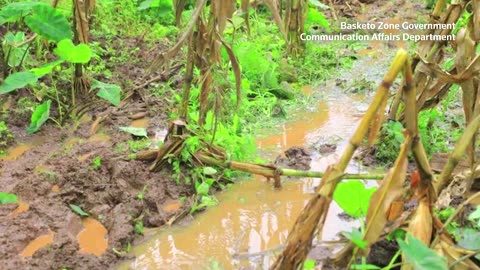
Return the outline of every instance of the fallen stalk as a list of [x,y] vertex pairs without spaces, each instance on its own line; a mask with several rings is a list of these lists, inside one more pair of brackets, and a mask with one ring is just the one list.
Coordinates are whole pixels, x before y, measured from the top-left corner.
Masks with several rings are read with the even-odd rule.
[[[224,161],[202,154],[195,154],[199,161],[206,164],[223,168],[231,169],[245,172],[264,176],[268,178],[273,178],[278,175],[279,176],[303,177],[314,178],[322,178],[325,173],[320,171],[306,171],[291,169],[279,168],[272,165],[266,165],[249,163],[245,163],[234,161]],[[381,180],[385,178],[385,174],[351,174],[347,173],[342,175],[342,179],[348,179]],[[156,158],[158,150],[148,150],[137,153],[136,158],[138,160],[152,160]]]

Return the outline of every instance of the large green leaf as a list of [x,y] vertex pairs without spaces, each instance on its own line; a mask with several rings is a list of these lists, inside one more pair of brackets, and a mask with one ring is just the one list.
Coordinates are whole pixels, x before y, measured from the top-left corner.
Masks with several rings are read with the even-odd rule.
[[[19,47],[15,46],[11,46],[7,45],[5,46],[9,52],[8,65],[11,67],[15,67],[19,66],[24,58],[29,56],[26,53],[28,49],[28,46],[29,45],[25,44]],[[12,44],[19,43],[25,41],[25,33],[23,32],[18,32],[14,35],[13,33],[9,32],[5,35],[5,41]]]
[[0,192],[0,205],[3,204],[16,203],[18,200],[17,196],[14,194],[2,192]]
[[25,17],[25,22],[31,30],[45,38],[58,42],[65,39],[71,39],[73,35],[70,24],[64,15],[59,11],[48,5],[37,5],[32,8],[34,14]]
[[[476,250],[480,250],[480,232],[476,230],[469,228],[463,228],[459,230],[460,238],[458,241],[458,245],[463,248],[465,249]],[[480,254],[477,254],[475,257],[480,260]]]
[[20,88],[22,88],[29,84],[33,84],[37,82],[37,78],[34,73],[33,73],[29,71],[23,71],[25,72],[20,72],[14,73],[8,76],[0,86],[0,94],[5,94]]
[[141,2],[138,8],[138,10],[144,10],[150,8],[156,8],[156,10],[159,16],[164,16],[168,14],[173,14],[173,1],[171,0],[148,0]]
[[25,16],[29,14],[33,7],[40,5],[48,5],[44,3],[36,2],[18,2],[16,3],[11,3],[0,9],[0,25],[7,22],[12,22],[17,20],[24,16]]
[[97,96],[98,96],[108,101],[117,107],[120,103],[121,95],[121,88],[117,85],[113,84],[109,84],[94,80],[91,87],[92,90],[98,88]]
[[429,248],[421,241],[410,234],[407,234],[407,242],[399,238],[397,240],[400,248],[406,257],[407,262],[412,266],[414,270],[447,270],[448,268],[446,259],[440,256],[433,250]]
[[366,216],[368,210],[370,199],[373,194],[376,190],[376,187],[366,188],[364,184],[361,181],[353,180],[339,183],[334,191],[333,198],[342,209],[349,215],[356,218]]
[[36,107],[36,108],[31,117],[31,121],[30,125],[27,129],[27,133],[31,134],[39,130],[40,128],[46,121],[49,117],[50,108],[51,104],[51,100],[47,100],[47,101]]
[[357,246],[363,249],[366,248],[368,243],[367,242],[363,240],[363,235],[361,231],[357,229],[354,228],[353,227],[351,232],[343,232],[342,234],[353,243]]
[[74,45],[71,39],[64,39],[58,43],[57,48],[53,50],[55,54],[56,54],[66,61],[73,63],[79,63],[84,64],[89,62],[91,58],[92,53],[91,48],[86,44]]
[[31,72],[38,78],[39,78],[43,76],[52,72],[55,67],[64,62],[65,61],[60,59],[50,63],[48,63],[40,67],[31,69],[30,72]]

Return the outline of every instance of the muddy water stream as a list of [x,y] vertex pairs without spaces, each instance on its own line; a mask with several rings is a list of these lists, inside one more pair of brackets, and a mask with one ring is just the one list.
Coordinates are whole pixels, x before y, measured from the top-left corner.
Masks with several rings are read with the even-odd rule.
[[[258,176],[251,179],[240,181],[228,190],[217,195],[220,205],[212,207],[181,224],[155,231],[141,243],[133,248],[132,254],[136,256],[134,260],[119,266],[122,269],[267,269],[275,257],[261,251],[278,248],[285,243],[289,230],[312,195],[315,186],[319,183],[320,179],[284,179],[282,190],[273,190],[272,185]],[[256,140],[259,153],[269,160],[274,160],[277,155],[292,146],[312,146],[312,170],[323,170],[338,159],[367,106],[369,98],[359,96],[353,97],[342,94],[335,81],[331,81],[325,86],[315,90],[315,95],[320,94],[316,105],[293,113],[292,120],[278,127],[274,132],[264,131]],[[332,202],[321,240],[335,240],[339,232],[347,230],[359,224],[340,219],[338,215],[341,211],[336,204]],[[314,147],[325,143],[337,144],[336,150],[332,153],[322,155]],[[363,172],[359,165],[353,164],[347,170],[351,173]],[[374,76],[377,83],[379,77]]]

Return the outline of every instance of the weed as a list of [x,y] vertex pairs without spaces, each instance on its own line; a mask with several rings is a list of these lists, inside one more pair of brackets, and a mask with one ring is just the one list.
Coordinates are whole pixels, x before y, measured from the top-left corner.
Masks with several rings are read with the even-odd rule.
[[90,167],[92,170],[96,170],[101,167],[102,163],[102,158],[100,156],[96,156],[92,161]]
[[15,137],[8,127],[4,121],[0,121],[0,156],[4,155],[6,154],[6,150],[8,147],[13,141]]

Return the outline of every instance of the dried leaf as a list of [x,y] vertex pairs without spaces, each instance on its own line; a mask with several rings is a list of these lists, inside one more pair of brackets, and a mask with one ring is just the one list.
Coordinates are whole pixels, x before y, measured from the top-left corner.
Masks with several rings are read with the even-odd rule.
[[370,129],[368,141],[369,146],[372,146],[374,143],[378,133],[380,130],[383,123],[384,118],[385,114],[385,110],[387,103],[388,99],[388,95],[385,95],[379,107],[376,112],[374,120],[372,122]]
[[430,244],[432,233],[432,215],[430,211],[430,207],[427,198],[423,198],[420,202],[411,220],[409,225],[408,230],[411,234],[422,241],[425,245],[429,246]]
[[387,175],[378,190],[373,195],[370,202],[370,206],[367,215],[367,222],[364,239],[371,245],[373,243],[377,241],[387,223],[387,219],[392,203],[399,200],[403,194],[403,185],[406,176],[407,162],[407,156],[411,143],[411,136],[407,135],[404,143],[402,144],[400,152],[395,162],[394,166]]
[[233,13],[235,10],[236,1],[234,0],[212,0],[211,7],[211,9],[215,17],[218,27],[218,34],[222,34],[226,26],[227,21],[232,18]]
[[224,40],[219,37],[222,44],[225,48],[229,57],[235,77],[236,87],[237,103],[236,105],[238,110],[241,100],[241,72],[239,63],[232,49]]
[[249,15],[250,1],[248,0],[241,0],[241,10],[243,14],[243,16],[247,30],[248,35],[250,35],[250,30]]

